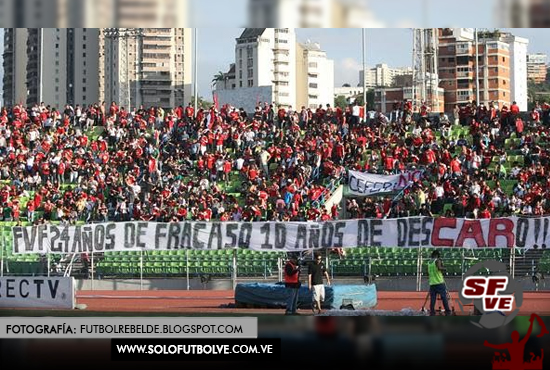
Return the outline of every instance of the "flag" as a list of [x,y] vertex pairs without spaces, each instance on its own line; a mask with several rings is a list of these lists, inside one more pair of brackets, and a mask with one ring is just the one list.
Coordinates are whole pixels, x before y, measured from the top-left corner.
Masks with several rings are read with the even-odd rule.
[[213,93],[214,108],[217,110],[219,110],[219,108],[218,95],[215,93]]

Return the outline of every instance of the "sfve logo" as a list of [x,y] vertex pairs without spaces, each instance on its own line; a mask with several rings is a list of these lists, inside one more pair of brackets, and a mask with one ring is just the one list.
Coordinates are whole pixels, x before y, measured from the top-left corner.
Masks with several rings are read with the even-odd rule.
[[483,311],[495,311],[512,312],[514,300],[514,295],[500,295],[499,292],[504,292],[508,289],[509,278],[506,276],[496,276],[488,277],[470,276],[465,279],[463,284],[462,295],[463,296],[468,299],[482,299]]
[[501,262],[492,260],[487,260],[478,263],[471,267],[464,275],[464,279],[462,288],[459,292],[459,298],[458,302],[460,310],[464,313],[467,305],[473,305],[482,315],[478,322],[472,321],[473,324],[481,328],[492,329],[504,326],[511,322],[518,314],[523,302],[523,292],[522,285],[511,277],[507,271],[507,266]]

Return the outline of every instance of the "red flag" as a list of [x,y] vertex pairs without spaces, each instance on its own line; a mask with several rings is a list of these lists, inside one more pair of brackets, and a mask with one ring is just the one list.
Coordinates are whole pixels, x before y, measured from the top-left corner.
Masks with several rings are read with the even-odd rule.
[[219,106],[218,97],[216,93],[213,93],[214,106],[217,111],[219,108]]

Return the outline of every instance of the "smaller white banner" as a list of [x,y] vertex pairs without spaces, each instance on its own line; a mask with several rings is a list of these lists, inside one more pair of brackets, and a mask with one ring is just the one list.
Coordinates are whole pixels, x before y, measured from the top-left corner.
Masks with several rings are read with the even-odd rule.
[[396,175],[381,175],[368,173],[364,173],[350,170],[348,180],[349,194],[359,196],[367,196],[379,194],[389,193],[403,189],[409,185],[421,179],[423,171],[419,170],[415,171],[409,171]]
[[75,287],[74,278],[68,277],[2,277],[0,280],[0,308],[62,308],[73,309],[75,306]]

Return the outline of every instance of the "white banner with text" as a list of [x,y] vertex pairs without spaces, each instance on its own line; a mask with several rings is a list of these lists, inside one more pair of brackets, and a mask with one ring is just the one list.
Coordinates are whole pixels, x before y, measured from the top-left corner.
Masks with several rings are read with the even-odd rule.
[[140,222],[101,223],[76,226],[43,225],[12,228],[13,240],[13,254],[41,253],[56,253],[61,254],[91,252],[193,249],[202,250],[244,248],[259,251],[300,251],[317,249],[357,247],[393,247],[414,248],[421,247],[509,248],[516,247],[524,249],[545,248],[550,242],[550,218],[515,218],[475,219],[411,217],[395,219],[360,219],[320,222],[206,222],[194,221],[174,223]]
[[413,183],[421,180],[423,171],[419,170],[415,171],[409,171],[396,175],[381,175],[354,171],[350,170],[349,172],[348,179],[349,195],[360,196],[371,196],[381,194],[390,193],[401,190]]
[[2,277],[0,280],[0,308],[62,308],[73,309],[75,306],[75,287],[74,278],[70,277]]

